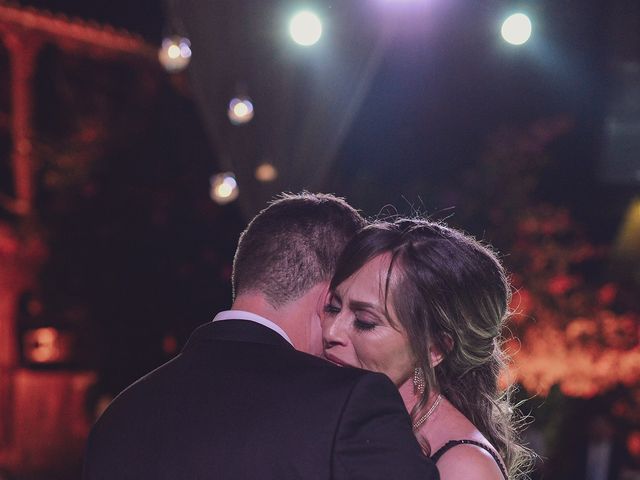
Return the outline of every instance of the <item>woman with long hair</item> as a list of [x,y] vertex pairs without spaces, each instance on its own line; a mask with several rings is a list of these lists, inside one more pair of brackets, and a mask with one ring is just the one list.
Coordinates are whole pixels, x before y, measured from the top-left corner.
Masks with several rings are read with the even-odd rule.
[[436,461],[443,480],[462,479],[494,480],[519,478],[526,469],[531,454],[519,443],[514,409],[510,403],[510,391],[499,389],[498,378],[505,361],[501,346],[501,331],[509,312],[510,288],[504,269],[493,251],[468,235],[439,223],[415,219],[399,219],[393,222],[377,222],[361,230],[347,246],[340,259],[332,281],[323,319],[323,339],[326,358],[336,363],[385,373],[397,386],[413,423],[414,432],[425,453]]

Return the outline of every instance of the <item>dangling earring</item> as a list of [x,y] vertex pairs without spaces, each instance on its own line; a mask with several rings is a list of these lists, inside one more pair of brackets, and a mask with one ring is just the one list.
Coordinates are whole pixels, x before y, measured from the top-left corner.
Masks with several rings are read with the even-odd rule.
[[414,370],[413,380],[414,388],[414,392],[418,395],[422,395],[425,390],[425,381],[423,369],[420,367],[416,367]]

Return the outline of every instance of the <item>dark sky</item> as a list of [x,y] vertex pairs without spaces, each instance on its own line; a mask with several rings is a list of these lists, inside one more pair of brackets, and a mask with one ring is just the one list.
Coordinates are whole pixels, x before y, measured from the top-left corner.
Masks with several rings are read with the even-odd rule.
[[[564,202],[574,206],[592,203],[592,216],[585,215],[586,222],[610,221],[613,229],[630,194],[638,187],[603,183],[598,174],[602,167],[602,130],[612,87],[610,64],[626,34],[613,32],[614,10],[629,1],[553,0],[520,3],[492,0],[430,2],[435,5],[434,16],[422,25],[408,22],[406,31],[392,41],[364,102],[339,153],[335,174],[338,193],[346,194],[361,207],[372,208],[388,203],[398,204],[400,193],[413,201],[421,193],[405,188],[406,179],[418,172],[438,182],[453,182],[461,169],[477,160],[489,134],[502,125],[526,125],[541,118],[567,113],[575,122],[575,129],[553,147],[554,163],[546,174],[545,193],[550,200]],[[104,0],[87,2],[80,0],[29,0],[22,3],[112,24],[141,34],[150,42],[159,42],[164,27],[162,2],[151,0]],[[507,47],[498,35],[499,18],[516,5],[525,6],[534,20],[534,39],[522,48]],[[402,8],[410,13],[411,1],[370,0],[370,8]],[[374,193],[361,194],[349,183],[364,177],[373,178]],[[427,208],[441,208],[447,205],[428,205]]]
[[[519,49],[506,45],[495,31],[505,2],[450,2],[451,8],[442,12],[432,31],[410,31],[394,42],[381,67],[366,101],[343,147],[340,162],[352,174],[343,177],[349,179],[368,169],[380,181],[370,187],[383,197],[377,204],[398,204],[397,191],[401,191],[414,203],[420,193],[403,188],[404,181],[419,171],[436,182],[454,183],[461,170],[475,162],[484,150],[488,136],[502,125],[526,126],[538,119],[566,115],[573,119],[575,128],[550,147],[551,160],[540,191],[545,200],[568,204],[587,223],[595,225],[610,239],[634,187],[606,184],[599,175],[602,165],[602,130],[612,83],[609,68],[615,48],[610,29],[612,6],[603,2],[540,1],[530,2],[535,34],[530,43]],[[451,205],[427,204],[426,208],[433,211]]]

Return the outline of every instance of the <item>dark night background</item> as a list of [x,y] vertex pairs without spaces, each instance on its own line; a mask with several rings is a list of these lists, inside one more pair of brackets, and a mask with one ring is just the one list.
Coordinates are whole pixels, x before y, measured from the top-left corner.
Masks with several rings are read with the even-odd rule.
[[[626,136],[606,125],[640,122],[640,5],[631,0],[544,0],[521,2],[496,0],[242,1],[232,2],[39,0],[14,3],[109,25],[137,34],[155,48],[169,32],[190,36],[194,57],[188,71],[170,75],[158,66],[72,57],[49,45],[41,50],[34,82],[37,171],[36,215],[26,223],[13,213],[0,209],[0,219],[23,233],[42,237],[48,252],[37,285],[21,296],[17,322],[19,333],[50,325],[75,337],[72,357],[61,365],[23,365],[37,371],[90,370],[99,374],[85,404],[89,413],[100,394],[114,394],[176,353],[193,329],[230,304],[230,271],[236,240],[249,219],[276,191],[309,189],[337,193],[371,217],[383,212],[424,213],[447,221],[495,244],[522,283],[516,286],[534,292],[539,273],[525,263],[540,253],[522,240],[522,218],[560,218],[553,211],[567,212],[574,232],[552,230],[549,239],[538,239],[552,265],[578,245],[615,251],[625,215],[640,189],[639,135]],[[545,478],[581,478],[566,466],[580,455],[566,446],[587,433],[575,427],[566,435],[556,432],[628,400],[627,387],[574,397],[554,386],[546,400],[529,402],[547,440],[549,460]],[[585,277],[584,298],[604,285],[619,284],[615,313],[638,312],[639,254],[632,258],[591,260],[564,275]],[[280,47],[273,29],[281,17],[299,4],[319,9],[325,19],[324,46],[306,60],[299,51]],[[357,60],[387,22],[393,25],[350,119],[340,110],[363,69]],[[533,19],[533,39],[521,47],[508,46],[498,34],[501,20],[516,9],[526,11]],[[209,177],[233,169],[240,180],[240,199],[226,206],[216,205],[209,196]],[[246,89],[254,101],[257,115],[249,126],[229,126],[225,109],[231,96]],[[8,160],[11,142],[0,118],[0,190],[14,195]],[[326,91],[316,79],[332,69],[331,61],[348,63],[354,80]],[[267,158],[282,174],[271,186],[252,179],[253,168]],[[1,112],[10,112],[7,79],[2,75],[0,87]],[[631,438],[640,422],[624,417],[618,430]],[[0,72],[7,67],[6,54],[0,48]]]
[[[638,39],[632,28],[639,20],[619,21],[635,13],[633,2],[571,1],[509,2],[505,1],[391,2],[391,1],[352,2],[348,7],[334,2],[303,2],[339,17],[343,8],[360,12],[359,22],[369,22],[366,9],[400,11],[400,22],[405,22],[386,52],[363,103],[341,147],[330,178],[329,189],[344,195],[371,214],[387,202],[405,210],[404,196],[410,204],[423,203],[428,212],[456,205],[440,203],[429,191],[444,183],[454,184],[461,171],[477,160],[491,134],[504,125],[525,127],[533,121],[558,115],[569,115],[576,124],[572,131],[552,145],[553,163],[548,166],[539,193],[543,198],[573,206],[576,214],[598,225],[597,232],[612,235],[629,194],[637,191],[637,181],[625,186],[604,181],[603,128],[615,79],[612,74],[612,61],[616,52],[637,53]],[[184,13],[179,2],[138,1],[140,2],[51,0],[19,2],[113,25],[140,34],[151,43],[158,44],[172,21],[164,18],[165,11],[177,10],[179,16],[198,15],[197,8]],[[498,35],[499,22],[506,12],[521,9],[533,15],[534,35],[531,44],[519,49],[506,45]],[[428,11],[411,20],[413,10],[428,10],[414,5],[430,3]],[[235,12],[220,6],[220,17],[230,18]],[[215,166],[216,146],[211,145],[211,162]],[[275,9],[294,2],[271,2]],[[245,12],[253,3],[247,0]],[[220,19],[209,19],[212,25]],[[197,6],[197,1],[184,7]]]

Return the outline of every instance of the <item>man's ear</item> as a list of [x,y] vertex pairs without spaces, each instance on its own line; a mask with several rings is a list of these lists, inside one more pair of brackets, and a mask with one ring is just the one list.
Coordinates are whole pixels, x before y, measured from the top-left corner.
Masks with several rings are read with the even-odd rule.
[[324,311],[325,305],[329,302],[330,292],[329,287],[329,283],[330,282],[326,281],[321,283],[321,288],[319,293],[318,300],[316,306],[316,314],[321,318]]

